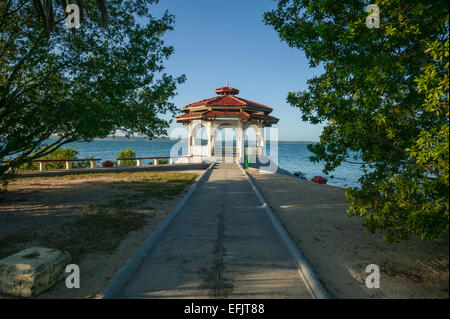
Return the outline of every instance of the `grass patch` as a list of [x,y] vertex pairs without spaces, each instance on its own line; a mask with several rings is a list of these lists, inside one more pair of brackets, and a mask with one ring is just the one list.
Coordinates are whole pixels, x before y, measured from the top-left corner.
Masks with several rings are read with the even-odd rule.
[[139,229],[146,225],[148,216],[138,214],[125,210],[120,211],[114,210],[109,211],[101,209],[97,209],[88,213],[74,221],[66,223],[61,227],[61,232],[55,233],[51,233],[41,236],[34,233],[20,233],[11,235],[0,239],[0,259],[7,257],[20,251],[30,246],[29,242],[35,241],[36,245],[58,249],[67,251],[71,254],[73,262],[79,262],[81,256],[86,253],[105,252],[107,253],[116,250],[122,240],[131,232]]
[[74,261],[78,261],[80,256],[87,253],[102,252],[112,252],[116,250],[122,240],[131,232],[139,229],[147,223],[147,217],[130,211],[108,211],[100,209],[84,216],[75,221],[63,225],[62,230],[62,234],[48,234],[42,238],[42,243],[46,246],[67,251],[71,254]]
[[70,179],[93,179],[101,177],[107,177],[121,179],[125,179],[129,181],[159,181],[184,180],[191,180],[197,176],[196,174],[192,173],[175,172],[155,171],[144,171],[140,172],[112,172],[104,173],[106,172],[90,173],[77,173],[60,175],[48,176],[24,177],[18,176],[16,179],[26,178],[31,179]]
[[145,173],[138,173],[132,180],[122,181],[116,185],[120,188],[129,189],[141,194],[144,197],[153,197],[165,199],[171,199],[181,193],[187,185],[191,184],[195,179],[197,175],[190,173],[168,172],[161,172],[160,174],[156,174],[153,172],[147,172]]
[[192,173],[174,172],[121,172],[117,173],[107,173],[75,174],[51,177],[36,177],[32,179],[94,179],[102,177],[113,177],[113,181],[106,181],[105,191],[114,196],[107,203],[93,203],[82,206],[83,214],[63,224],[56,232],[44,234],[32,231],[18,233],[0,239],[0,259],[8,256],[30,246],[32,241],[36,245],[64,250],[70,253],[75,263],[79,261],[82,254],[100,252],[112,252],[116,250],[122,240],[131,232],[139,229],[146,225],[150,216],[133,212],[134,209],[145,204],[150,200],[169,200],[182,193],[184,189],[196,179],[197,175]]
[[33,233],[29,232],[21,232],[4,237],[0,239],[0,260],[7,257],[20,251],[23,244],[33,240],[35,237]]

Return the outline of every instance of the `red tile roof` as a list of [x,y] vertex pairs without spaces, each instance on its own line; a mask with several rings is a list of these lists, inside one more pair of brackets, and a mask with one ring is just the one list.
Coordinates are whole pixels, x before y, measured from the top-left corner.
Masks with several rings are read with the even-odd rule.
[[231,95],[223,95],[207,99],[202,100],[185,106],[184,108],[188,108],[198,106],[232,106],[245,107],[247,106],[261,108],[269,110],[273,109],[262,104],[258,103],[245,99]]
[[176,117],[174,118],[178,119],[183,119],[200,118],[203,114],[205,112],[200,112],[198,113],[186,113]]
[[209,102],[216,99],[220,98],[222,97],[218,96],[217,97],[206,99],[193,103],[186,105],[184,108],[192,107],[197,106],[203,106],[207,104]]
[[268,115],[256,114],[250,114],[250,118],[253,119],[261,119],[270,121],[274,122],[278,122],[280,120],[276,118]]
[[203,112],[191,113],[186,113],[176,117],[177,120],[185,120],[197,118],[244,118],[248,120],[255,119],[259,119],[268,121],[273,122],[278,122],[278,119],[274,117],[266,115],[249,113],[245,112],[225,111],[207,111]]
[[[239,93],[239,90],[227,86],[216,89],[216,92],[219,96],[214,97],[186,105],[183,110],[187,113],[176,117],[177,121],[187,121],[191,119],[202,118],[241,118],[246,121],[249,121],[257,119],[273,123],[277,123],[279,119],[265,114],[270,114],[273,109],[265,105],[242,98],[236,96],[234,95]],[[199,112],[189,113],[189,109],[194,107],[202,107],[203,110]],[[224,110],[220,107],[235,107],[240,110],[233,111],[232,108],[230,111]],[[266,113],[264,114],[255,114],[251,108],[255,108]],[[209,108],[213,110],[209,111],[204,108]]]
[[227,87],[223,87],[216,89],[216,94],[221,95],[234,95],[239,94],[239,90],[237,89],[226,86]]
[[176,117],[176,119],[182,119],[203,118],[211,118],[222,117],[235,118],[240,117],[244,118],[245,117],[249,117],[249,114],[245,112],[237,112],[229,111],[231,112],[223,111],[206,111],[204,112],[190,113],[186,113],[182,115]]
[[244,117],[249,117],[249,114],[245,112],[241,112],[225,111],[207,111],[209,112],[205,112],[202,117],[227,117],[231,118]]

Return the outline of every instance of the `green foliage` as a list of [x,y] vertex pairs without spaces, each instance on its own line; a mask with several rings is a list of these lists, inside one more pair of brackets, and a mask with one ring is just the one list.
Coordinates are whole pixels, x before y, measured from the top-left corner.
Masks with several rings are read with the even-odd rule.
[[[159,159],[159,164],[169,164],[169,159]],[[162,157],[162,153],[161,152],[158,156],[158,157]]]
[[26,162],[19,167],[18,170],[25,171],[34,170],[38,170],[39,168],[39,164],[37,162],[33,162],[29,161],[31,162]]
[[[78,151],[71,146],[67,148],[61,148],[57,149],[53,152],[46,156],[42,158],[44,159],[52,160],[71,159],[76,159],[78,154]],[[61,169],[65,168],[65,162],[57,162],[53,163],[49,162],[50,163],[46,163],[46,169]]]
[[347,189],[347,197],[350,203],[349,216],[362,215],[367,231],[384,230],[387,242],[398,241],[414,235],[422,239],[433,240],[448,236],[449,214],[449,141],[449,105],[448,56],[449,42],[448,1],[425,2],[416,0],[381,0],[373,2],[380,7],[380,28],[367,29],[365,22],[367,15],[364,1],[347,0],[341,1],[279,0],[276,10],[265,13],[265,23],[271,25],[290,46],[304,51],[312,67],[321,66],[324,72],[308,81],[308,90],[289,93],[287,99],[290,104],[301,109],[303,120],[316,124],[326,123],[318,144],[310,145],[309,149],[314,153],[312,161],[325,161],[325,172],[331,171],[345,161],[355,161],[350,154],[356,152],[360,155],[365,173],[360,180],[361,187]]
[[[173,114],[178,110],[171,101],[177,86],[185,81],[185,76],[174,77],[164,72],[164,63],[174,51],[162,41],[165,33],[173,29],[174,17],[167,12],[157,19],[150,14],[151,6],[158,0],[120,0],[106,1],[82,0],[82,20],[79,28],[69,31],[65,24],[66,13],[61,1],[45,1],[45,6],[40,10],[44,1],[11,0],[0,2],[0,160],[11,159],[11,163],[0,166],[0,179],[5,183],[8,177],[6,173],[10,168],[14,170],[33,159],[40,158],[47,155],[57,148],[75,141],[90,141],[95,138],[114,134],[118,130],[128,135],[143,135],[151,139],[165,134],[170,122],[160,118],[162,114]],[[58,136],[56,140],[45,142],[52,136]],[[46,147],[40,148],[46,142]]]
[[[73,168],[90,168],[90,162],[88,161],[81,161],[79,162],[73,162],[72,167]],[[94,155],[91,156],[83,157],[83,159],[93,159],[97,157]]]
[[[125,150],[120,150],[120,151],[117,158],[135,158],[136,156],[136,152],[135,150],[130,148],[126,148]],[[128,166],[136,166],[137,162],[136,160],[125,160],[124,162],[123,160],[123,165]]]
[[[78,159],[77,155],[79,154],[78,150],[72,146],[66,148],[60,148],[56,149],[48,155],[39,159],[48,160],[53,160],[74,159]],[[36,162],[27,162],[20,167],[19,170],[38,170],[40,165]],[[46,169],[61,169],[65,168],[65,162],[57,162],[53,163],[49,161],[46,165]],[[90,167],[90,163],[87,161],[82,162],[72,162],[72,168],[83,168]],[[90,156],[85,159],[94,158],[96,156]]]

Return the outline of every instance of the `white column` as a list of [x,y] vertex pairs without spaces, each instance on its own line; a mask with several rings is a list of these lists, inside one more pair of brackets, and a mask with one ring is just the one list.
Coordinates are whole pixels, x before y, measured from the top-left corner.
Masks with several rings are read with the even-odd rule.
[[213,122],[209,121],[205,123],[204,124],[206,131],[207,143],[207,157],[213,156],[212,155],[212,149],[211,134],[212,130],[211,125],[212,127],[212,123]]
[[264,130],[264,126],[261,122],[258,126],[259,127],[259,131],[257,135],[258,145],[258,156],[265,156],[266,154],[265,149]]
[[243,120],[239,120],[237,124],[236,131],[235,129],[236,134],[237,144],[237,154],[236,154],[239,159],[243,158],[245,154],[244,147],[245,149],[244,134],[245,124],[241,121]]
[[215,151],[215,147],[216,131],[217,127],[216,123],[212,122],[211,121],[210,130],[209,142],[210,146],[210,156],[214,156]]
[[188,145],[188,156],[192,156],[192,149],[191,145],[192,141],[192,131],[194,124],[193,126],[193,122],[192,120],[189,124],[189,128]]

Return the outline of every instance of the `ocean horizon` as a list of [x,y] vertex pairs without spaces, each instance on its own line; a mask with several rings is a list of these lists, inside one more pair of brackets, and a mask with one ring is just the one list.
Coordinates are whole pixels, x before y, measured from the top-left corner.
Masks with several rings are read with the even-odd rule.
[[[312,163],[308,158],[313,155],[307,148],[307,144],[314,143],[305,141],[283,141],[276,144],[266,141],[266,153],[277,163],[280,168],[292,174],[300,172],[306,179],[310,179],[316,176],[322,176],[328,179],[329,185],[347,188],[348,187],[355,187],[359,185],[358,180],[363,173],[359,165],[344,163],[333,171],[328,174],[323,174],[324,163]],[[62,147],[68,147],[73,146],[79,153],[78,158],[93,156],[104,161],[108,160],[113,161],[121,150],[128,148],[135,149],[137,157],[169,156],[173,147],[177,147],[176,156],[183,156],[187,154],[187,139],[172,140],[168,139],[153,140],[149,140],[141,138],[129,138],[117,138],[97,139],[90,142],[76,142],[67,144]],[[152,160],[143,160],[143,165],[148,165]],[[274,152],[273,145],[277,145],[277,152]],[[278,154],[278,159],[274,158],[274,154]]]
[[[152,140],[149,139],[145,137],[136,137],[114,136],[107,136],[109,137],[101,138],[94,138],[93,141],[108,141],[112,140],[121,141],[129,140],[132,141],[144,141],[151,142],[170,141],[175,142],[177,141],[188,140],[188,138],[182,138],[174,139],[163,137],[159,137]],[[318,141],[313,141],[291,140],[287,140],[275,141],[267,140],[268,143],[274,142],[278,142],[280,144],[311,144],[318,143]],[[52,137],[48,140],[56,139],[56,137]]]

